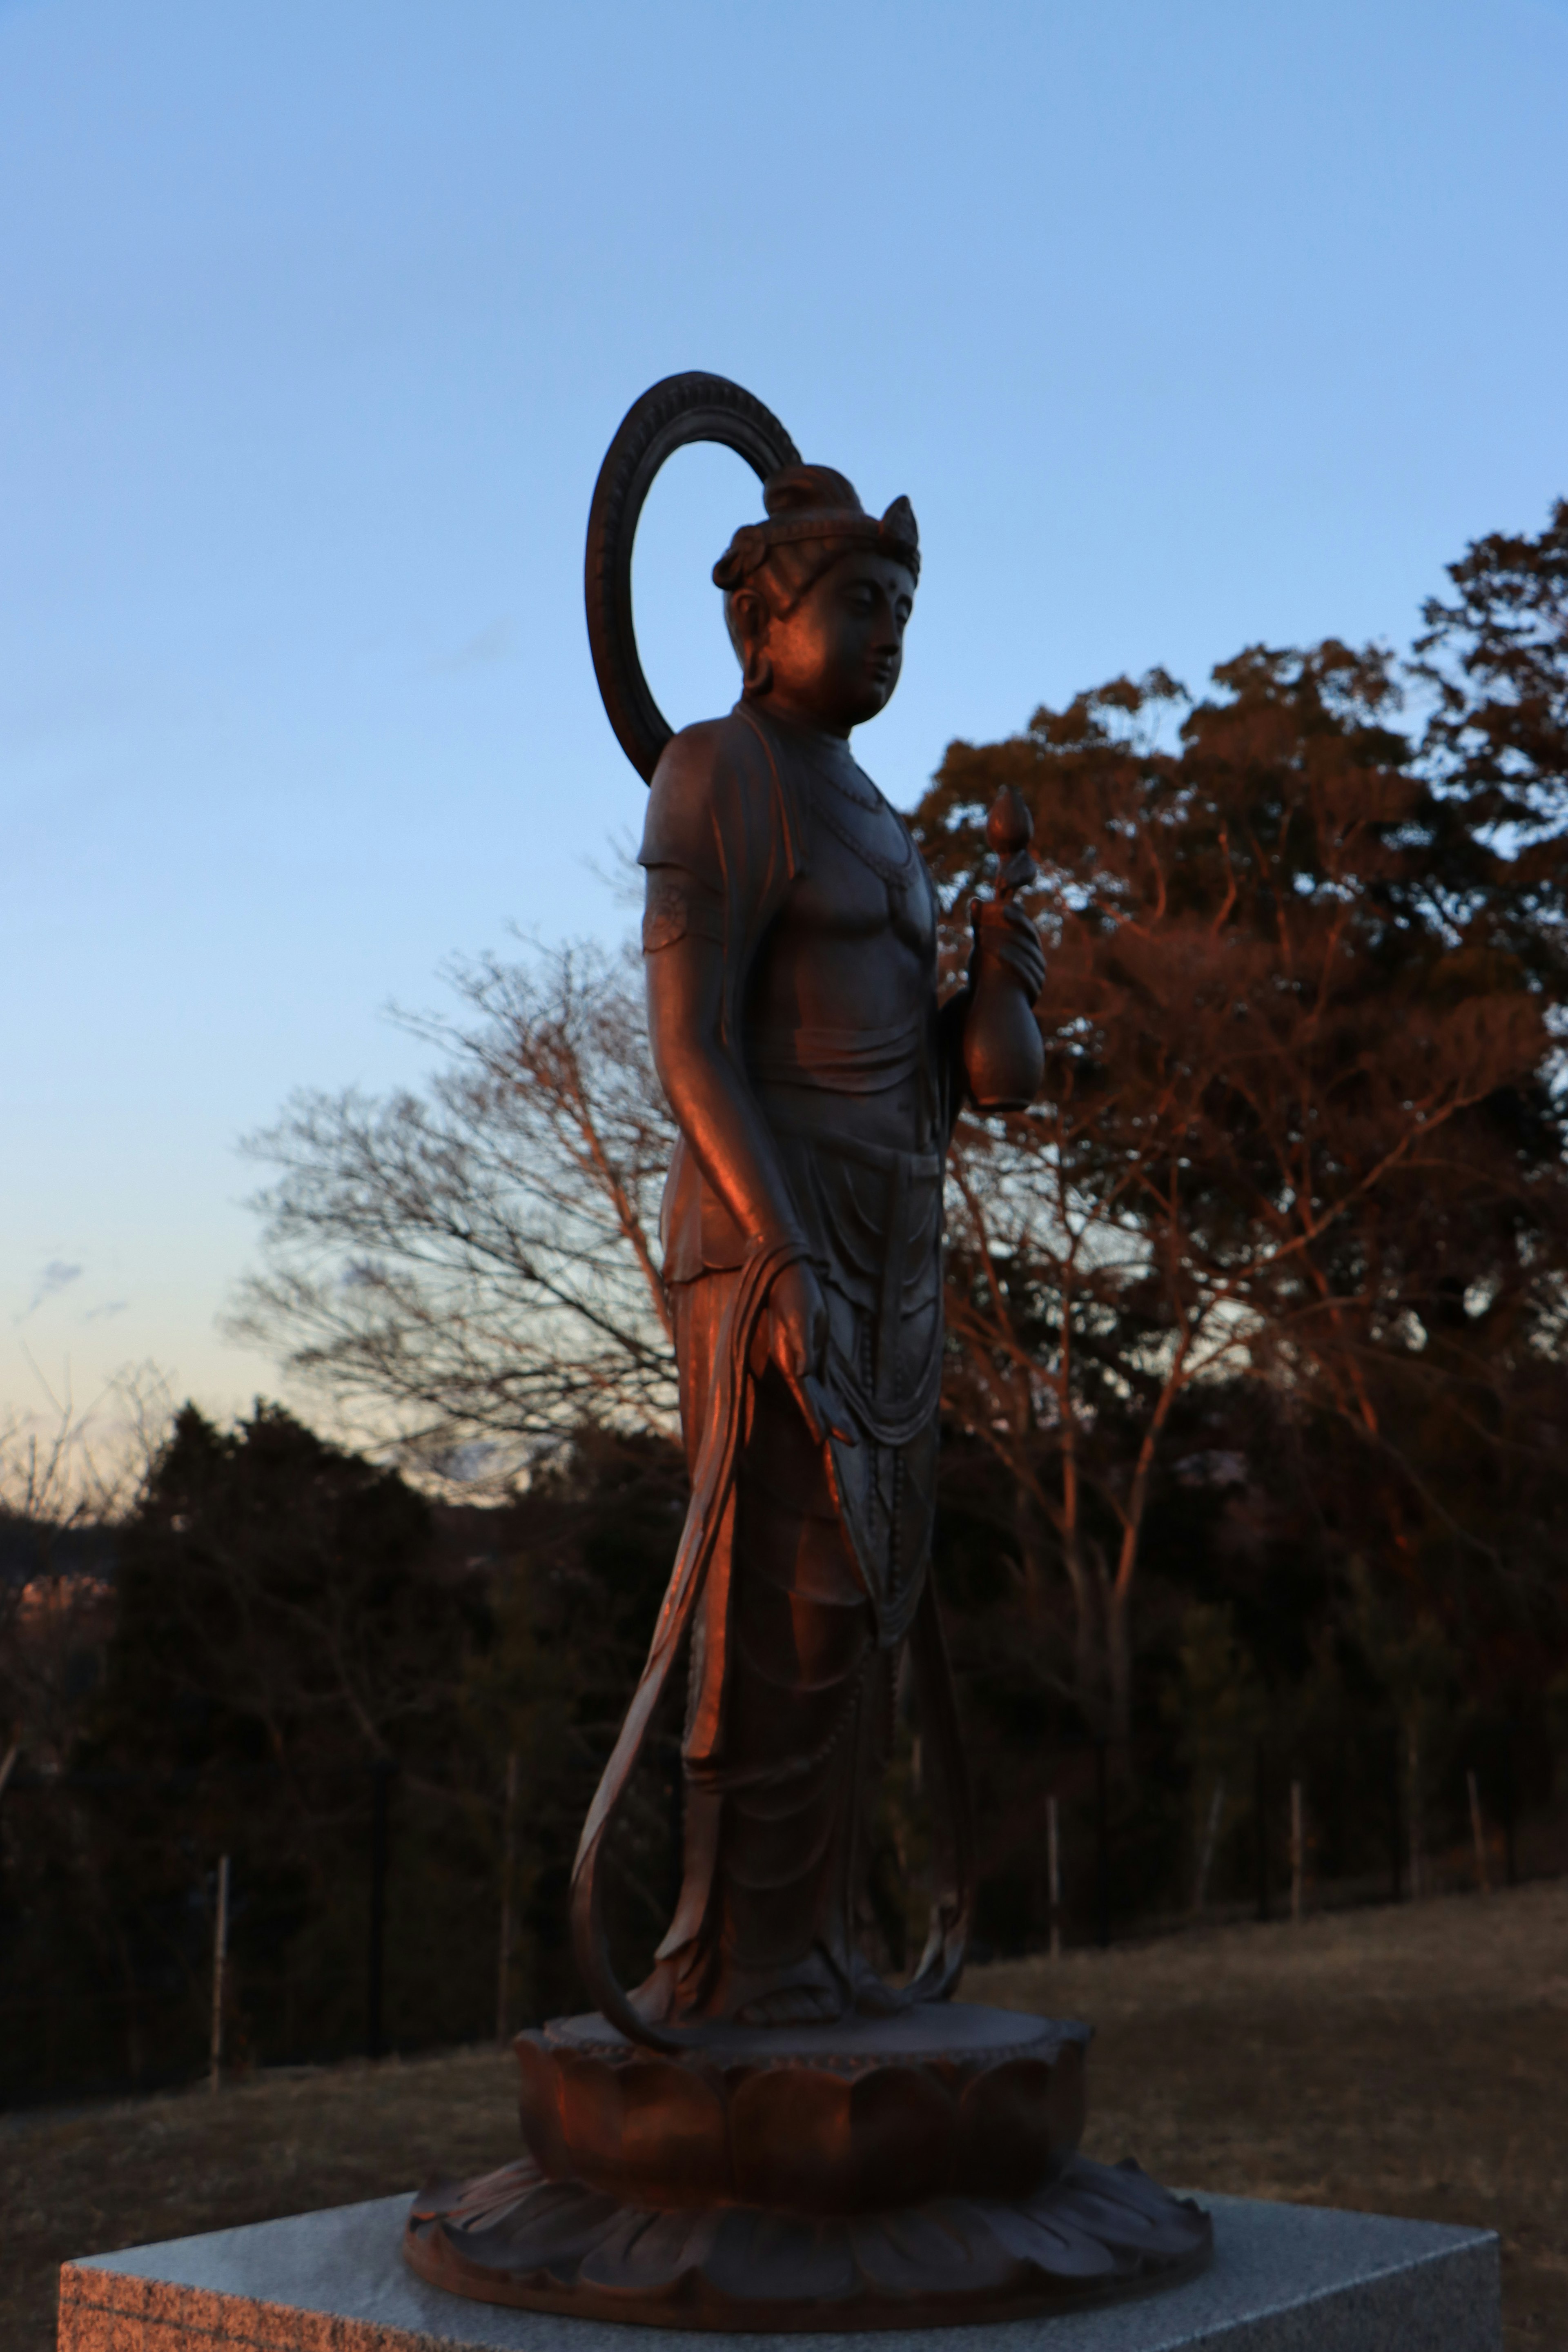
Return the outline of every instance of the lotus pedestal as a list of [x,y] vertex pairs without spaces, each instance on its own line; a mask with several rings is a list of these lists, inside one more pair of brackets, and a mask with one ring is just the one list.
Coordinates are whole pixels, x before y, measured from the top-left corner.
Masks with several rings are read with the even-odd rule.
[[1016,2317],[1143,2292],[1194,2275],[1213,2250],[1208,2215],[1160,2189],[1132,2166],[1105,2167],[1080,2158],[1088,2027],[952,2003],[826,2028],[710,2029],[700,2047],[671,2056],[630,2043],[597,2015],[558,2021],[518,2038],[524,2158],[475,2180],[439,2187],[416,2200],[405,2236],[405,2259],[425,2280],[476,2299],[565,2314],[720,2330],[858,2330]]

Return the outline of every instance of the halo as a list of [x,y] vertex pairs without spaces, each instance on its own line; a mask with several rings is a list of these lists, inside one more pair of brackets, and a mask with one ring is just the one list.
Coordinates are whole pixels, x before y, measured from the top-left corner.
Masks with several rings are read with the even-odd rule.
[[640,513],[658,471],[677,449],[698,441],[713,441],[738,452],[763,479],[784,466],[799,464],[799,453],[778,419],[742,386],[707,373],[686,373],[664,379],[644,393],[624,417],[601,466],[590,509],[585,562],[585,590],[588,634],[595,674],[607,716],[621,746],[645,782],[650,782],[659,756],[673,732],[651,694],[640,661],[634,629],[631,579],[632,551]]

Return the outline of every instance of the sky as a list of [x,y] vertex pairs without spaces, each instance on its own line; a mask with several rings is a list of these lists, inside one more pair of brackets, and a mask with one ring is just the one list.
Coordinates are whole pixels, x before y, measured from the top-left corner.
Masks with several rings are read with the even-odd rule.
[[[148,1363],[219,1417],[271,1395],[310,1408],[268,1359],[224,1339],[219,1318],[257,1252],[256,1168],[238,1150],[299,1088],[418,1085],[428,1060],[387,1009],[439,1007],[449,958],[625,928],[613,873],[644,796],[599,708],[582,616],[583,537],[595,471],[619,418],[647,384],[693,366],[733,376],[777,412],[806,457],[847,471],[875,510],[903,491],[920,516],[924,571],[898,698],[856,749],[896,803],[912,804],[952,738],[994,739],[1081,688],[1161,662],[1193,688],[1245,643],[1409,637],[1446,565],[1484,531],[1541,529],[1568,475],[1568,0],[795,0],[783,6],[501,0],[0,0],[0,1419],[90,1405],[124,1366]],[[687,450],[658,478],[639,533],[634,584],[647,672],[676,725],[728,708],[737,684],[709,568],[759,496],[740,458]]]

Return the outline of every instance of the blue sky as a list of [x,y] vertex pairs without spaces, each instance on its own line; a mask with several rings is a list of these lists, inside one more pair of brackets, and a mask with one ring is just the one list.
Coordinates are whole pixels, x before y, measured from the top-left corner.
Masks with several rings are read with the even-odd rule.
[[[255,1247],[237,1137],[273,1117],[292,1087],[416,1080],[422,1060],[384,1008],[437,1002],[446,956],[623,923],[600,869],[643,797],[598,709],[581,615],[582,532],[598,459],[623,411],[648,382],[689,365],[731,373],[777,410],[806,456],[848,471],[870,505],[907,491],[920,516],[926,567],[899,700],[858,748],[895,801],[912,801],[952,737],[1005,733],[1043,699],[1161,660],[1192,685],[1247,641],[1408,635],[1444,565],[1483,530],[1539,528],[1568,481],[1568,15],[1563,0],[1047,5],[524,5],[524,0],[0,1],[0,791],[6,855],[0,1046],[0,1407],[34,1408],[40,1376],[85,1402],[121,1364],[150,1359],[215,1412],[281,1390],[273,1367],[221,1341],[214,1322]],[[707,568],[757,494],[739,459],[693,450],[660,478],[639,540],[637,587],[648,674],[678,724],[728,704],[735,678]]]

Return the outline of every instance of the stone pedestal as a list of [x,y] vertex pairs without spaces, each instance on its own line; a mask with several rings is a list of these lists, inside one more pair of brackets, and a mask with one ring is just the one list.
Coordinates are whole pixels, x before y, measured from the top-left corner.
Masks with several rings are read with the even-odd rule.
[[[407,2195],[72,2262],[62,2268],[58,2352],[711,2352],[714,2337],[678,2327],[630,2329],[598,2320],[563,2318],[458,2299],[412,2274],[400,2257]],[[1047,2318],[1016,2320],[964,2331],[910,2330],[898,2339],[913,2352],[1500,2352],[1498,2242],[1490,2233],[1247,2200],[1205,2197],[1215,2224],[1214,2262],[1201,2275],[1155,2297]],[[859,2337],[819,2336],[822,2352],[850,2352]]]

